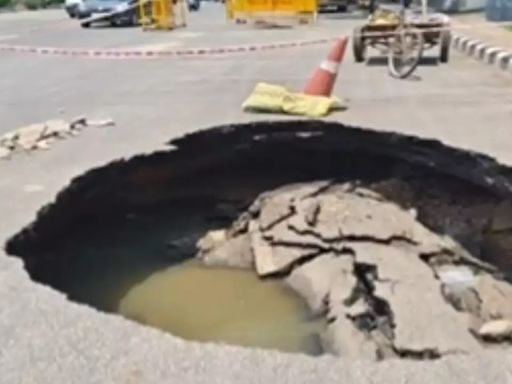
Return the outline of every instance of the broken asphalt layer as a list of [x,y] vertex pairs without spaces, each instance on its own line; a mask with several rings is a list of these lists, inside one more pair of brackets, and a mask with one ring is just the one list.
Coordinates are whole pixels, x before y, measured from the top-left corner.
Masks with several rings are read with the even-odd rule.
[[[378,363],[338,359],[330,356],[316,358],[234,347],[186,342],[154,329],[141,326],[117,316],[108,315],[68,301],[58,292],[29,280],[20,260],[2,257],[0,261],[0,294],[4,304],[0,312],[0,369],[2,382],[7,384],[25,382],[48,383],[158,383],[171,381],[182,383],[266,383],[273,381],[284,383],[338,382],[351,383],[388,383],[392,382],[425,383],[508,383],[512,382],[512,357],[510,353],[488,352],[446,357],[437,361],[419,362],[391,360]],[[490,158],[472,153],[451,150],[438,142],[372,132],[366,138],[364,131],[348,129],[341,125],[312,122],[283,122],[278,124],[266,123],[222,127],[192,134],[172,142],[178,148],[171,156],[173,164],[199,168],[216,156],[247,148],[262,139],[280,145],[298,137],[317,138],[308,143],[320,146],[344,146],[362,149],[362,145],[395,156],[400,156],[422,166],[439,168],[508,197],[511,191],[510,170],[498,165]],[[105,181],[106,192],[115,185],[114,181],[129,172],[134,160],[112,163],[110,168],[95,170],[73,181],[73,185],[56,198],[65,208],[66,202],[75,203],[83,191],[97,193],[90,187],[100,180]],[[168,156],[163,153],[139,157],[149,169],[158,158]],[[198,161],[189,162],[191,156]]]

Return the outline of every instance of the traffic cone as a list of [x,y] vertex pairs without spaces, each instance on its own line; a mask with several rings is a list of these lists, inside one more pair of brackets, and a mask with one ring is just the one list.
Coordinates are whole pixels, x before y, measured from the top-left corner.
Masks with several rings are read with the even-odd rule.
[[339,67],[343,59],[348,40],[346,37],[342,39],[338,39],[334,47],[331,51],[327,59],[321,63],[306,86],[303,93],[309,95],[330,97],[337,77]]

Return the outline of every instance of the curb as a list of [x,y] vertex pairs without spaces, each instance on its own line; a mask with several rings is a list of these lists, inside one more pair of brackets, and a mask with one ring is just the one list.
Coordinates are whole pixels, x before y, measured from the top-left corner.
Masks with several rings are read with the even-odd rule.
[[271,51],[283,49],[299,48],[304,47],[324,44],[336,40],[333,38],[320,39],[290,42],[240,46],[231,46],[211,48],[199,48],[168,50],[135,50],[113,49],[87,49],[44,47],[24,46],[20,45],[0,44],[0,52],[19,53],[53,56],[59,56],[80,58],[101,59],[148,59],[171,58],[202,57],[212,55],[220,55],[255,52],[260,51]]
[[454,35],[452,42],[454,48],[470,57],[483,62],[486,64],[496,67],[507,72],[512,73],[512,52],[503,49],[486,43],[479,40],[473,39],[460,35]]

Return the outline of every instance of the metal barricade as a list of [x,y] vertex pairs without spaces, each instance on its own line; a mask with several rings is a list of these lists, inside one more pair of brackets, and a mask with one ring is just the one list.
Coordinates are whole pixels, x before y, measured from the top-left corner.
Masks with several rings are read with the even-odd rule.
[[235,20],[239,22],[246,22],[250,20],[257,21],[272,21],[277,19],[292,18],[296,19],[300,22],[316,22],[318,4],[316,0],[226,0],[226,8],[227,18],[231,20]]
[[140,22],[144,30],[171,30],[180,27],[185,27],[187,10],[186,3],[184,0],[139,0],[139,4]]

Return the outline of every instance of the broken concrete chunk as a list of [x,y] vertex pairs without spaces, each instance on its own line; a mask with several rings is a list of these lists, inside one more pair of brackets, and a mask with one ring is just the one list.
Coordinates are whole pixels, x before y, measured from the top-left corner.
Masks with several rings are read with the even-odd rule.
[[435,272],[442,284],[442,292],[445,298],[451,303],[453,307],[459,311],[471,313],[476,316],[478,316],[480,312],[480,307],[481,301],[475,289],[477,279],[474,273],[469,267],[462,265],[453,265],[447,264],[438,267],[434,267]]
[[61,119],[57,119],[55,120],[49,120],[45,122],[47,128],[43,137],[45,138],[54,137],[62,138],[68,135],[71,129],[71,127],[69,123]]
[[289,196],[290,201],[294,204],[306,198],[314,196],[323,191],[327,189],[332,183],[329,181],[315,181],[317,182],[299,183],[295,183],[286,185],[279,188],[271,192],[271,195],[285,195]]
[[503,320],[496,320],[490,321],[482,325],[478,331],[478,335],[485,339],[496,340],[496,341],[501,340],[508,339],[512,340],[512,320],[501,319]]
[[319,314],[326,310],[325,305],[325,300],[331,291],[331,289],[339,289],[339,286],[333,286],[333,281],[337,279],[341,275],[352,279],[353,262],[350,256],[338,257],[333,254],[325,254],[294,269],[290,275],[286,278],[285,282],[305,299],[309,307],[314,314]]
[[290,197],[287,194],[274,196],[265,201],[261,209],[259,219],[260,228],[262,231],[266,231],[272,228],[272,227],[293,214],[293,210],[290,201]]
[[281,245],[285,244],[291,246],[295,246],[313,249],[321,249],[329,246],[316,234],[314,230],[302,232],[299,231],[295,228],[302,228],[304,225],[304,217],[299,215],[293,215],[292,217],[274,226],[271,230],[267,231],[263,234],[264,238],[275,245]]
[[79,129],[83,127],[87,126],[87,120],[85,116],[79,116],[74,118],[70,121],[69,126],[72,130],[75,129]]
[[251,247],[254,258],[255,265],[258,275],[263,276],[273,273],[278,270],[278,268],[275,263],[273,252],[273,247],[265,240],[260,232],[250,232],[251,242]]
[[308,226],[313,227],[316,225],[320,211],[321,207],[319,202],[318,201],[314,201],[306,205],[304,212],[304,220]]
[[355,359],[372,360],[377,360],[378,356],[378,348],[375,342],[369,336],[357,329],[349,319],[339,316],[336,320],[329,324],[322,338],[322,345],[325,351],[342,357]]
[[16,131],[12,132],[9,132],[3,135],[0,139],[0,147],[3,147],[9,149],[14,149],[16,145],[16,141],[18,137],[18,133]]
[[11,150],[5,147],[0,147],[0,159],[5,159],[9,158],[10,154],[11,154]]
[[257,273],[261,276],[269,275],[279,272],[284,272],[288,270],[297,262],[310,255],[313,251],[307,248],[291,246],[273,245],[265,239],[263,233],[259,231],[259,227],[257,221],[250,221],[248,225],[251,242],[251,247],[254,258],[254,261]]
[[[440,235],[419,222],[409,203],[416,205],[414,189],[397,182],[383,186],[394,191],[383,190],[381,195],[400,194],[394,198],[403,207],[388,201],[377,192],[349,183],[308,186],[304,184],[288,185],[259,196],[247,211],[240,216],[227,231],[210,233],[199,242],[200,256],[209,265],[254,267],[259,276],[285,276],[285,283],[302,296],[315,315],[325,314],[328,324],[323,343],[327,350],[345,357],[377,359],[392,357],[432,358],[455,352],[471,352],[482,347],[475,337],[484,321],[500,318],[512,318],[512,285],[495,279],[488,271],[494,271],[494,267],[471,254],[454,238]],[[486,212],[480,214],[478,223],[449,227],[465,235],[472,234],[471,230],[480,228]],[[432,221],[440,225],[451,225],[455,218],[445,219],[434,213]],[[438,206],[428,201],[429,214]],[[424,218],[423,206],[419,206],[419,217]]]
[[342,195],[337,196],[327,195],[318,196],[321,204],[316,229],[327,241],[341,237],[348,238],[372,238],[378,241],[389,241],[395,239],[408,238],[412,241],[417,241],[415,234],[411,229],[418,225],[413,216],[391,203],[377,201],[351,194]]
[[[493,265],[474,256],[452,239],[446,236],[438,235],[422,227],[422,229],[416,231],[416,237],[422,239],[421,243],[417,245],[418,252],[427,258],[432,266],[437,266],[449,263],[450,264],[462,264],[470,266],[483,271],[492,272],[496,272],[497,268]],[[421,230],[422,235],[419,234]]]
[[512,285],[505,281],[499,280],[488,274],[479,275],[475,289],[481,301],[481,318],[486,321],[498,318],[508,318],[512,319]]
[[407,250],[380,244],[362,243],[353,245],[356,263],[363,263],[377,266],[378,278],[373,283],[375,287],[374,295],[387,302],[393,315],[394,326],[394,345],[398,350],[411,351],[419,351],[432,350],[442,353],[457,351],[472,351],[478,349],[479,345],[468,331],[469,319],[468,315],[456,311],[443,297],[441,293],[441,282],[435,278],[432,270],[418,258],[417,254],[409,252]]
[[44,137],[47,129],[46,125],[44,124],[34,124],[21,128],[17,130],[18,137],[17,141],[17,145],[22,149],[27,150],[31,150],[36,148],[39,140]]
[[252,217],[249,213],[245,212],[240,215],[237,218],[232,224],[228,230],[227,229],[228,236],[235,236],[239,234],[245,233],[249,231],[249,224],[252,218]]
[[86,121],[87,125],[87,126],[98,127],[102,127],[115,126],[115,122],[113,119],[109,118],[108,119],[88,120]]
[[221,229],[217,230],[208,231],[205,236],[204,236],[198,241],[197,246],[200,252],[205,253],[210,251],[226,241],[226,230]]
[[46,140],[40,140],[36,143],[35,148],[39,149],[46,150],[50,148],[49,142]]
[[476,283],[476,277],[472,270],[469,267],[461,265],[444,265],[435,269],[436,274],[443,284],[453,287],[468,288],[473,288]]
[[[344,265],[341,273],[336,275],[333,280],[329,289],[328,302],[329,303],[328,314],[328,318],[347,317],[347,314],[355,315],[355,311],[349,307],[355,306],[358,308],[357,312],[360,312],[361,302],[357,301],[357,290],[359,282],[353,272],[354,264],[353,258],[344,258]],[[365,310],[366,306],[364,306],[363,311]]]
[[199,257],[205,265],[212,266],[223,266],[239,268],[251,268],[254,262],[251,247],[250,238],[250,234],[244,234],[223,241],[212,249],[206,252],[201,253]]
[[257,273],[261,276],[264,276],[287,271],[296,263],[301,261],[305,258],[309,258],[313,251],[299,247],[273,246],[264,239],[260,233],[256,232],[257,233],[251,233],[251,244]]
[[471,288],[463,288],[451,286],[447,286],[443,285],[442,292],[445,298],[458,311],[470,313],[478,317],[481,310],[481,302],[479,297],[475,290]]

